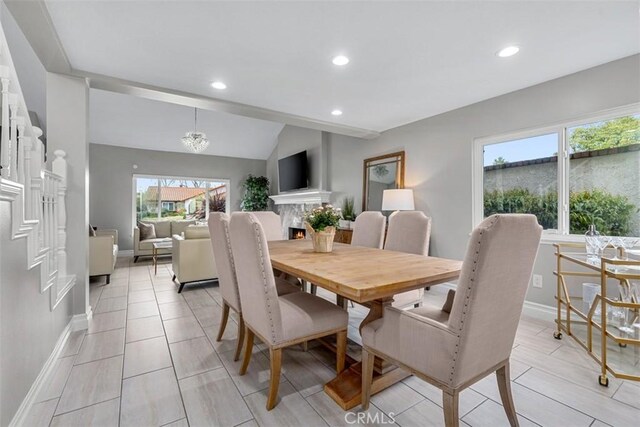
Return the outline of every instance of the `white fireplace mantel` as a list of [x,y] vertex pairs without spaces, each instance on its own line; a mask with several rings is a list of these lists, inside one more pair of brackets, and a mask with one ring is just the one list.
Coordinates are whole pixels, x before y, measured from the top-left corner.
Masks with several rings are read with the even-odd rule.
[[285,193],[270,196],[275,205],[296,204],[314,204],[329,203],[330,201],[331,191],[312,190],[309,191]]

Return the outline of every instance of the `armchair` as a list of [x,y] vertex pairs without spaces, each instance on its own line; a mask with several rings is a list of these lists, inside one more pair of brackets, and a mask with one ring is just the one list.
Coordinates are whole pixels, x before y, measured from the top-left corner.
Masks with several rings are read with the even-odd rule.
[[206,226],[193,226],[186,227],[184,237],[177,234],[173,236],[172,251],[172,258],[173,280],[177,279],[180,285],[178,293],[181,293],[186,283],[200,281],[209,280],[219,277],[214,259],[208,227]]
[[493,215],[482,222],[472,233],[450,313],[445,309],[426,305],[418,308],[405,311],[386,306],[383,317],[362,327],[363,350],[362,355],[362,408],[368,408],[371,391],[374,356],[390,361],[442,390],[445,424],[449,426],[458,426],[458,402],[459,392],[495,371],[501,398],[511,426],[518,424],[510,387],[509,359],[541,235],[541,229],[534,215]]
[[110,275],[114,272],[118,251],[118,232],[114,229],[105,229],[101,230],[96,230],[96,236],[89,236],[89,251],[90,255],[89,276],[106,276],[106,284],[110,284]]

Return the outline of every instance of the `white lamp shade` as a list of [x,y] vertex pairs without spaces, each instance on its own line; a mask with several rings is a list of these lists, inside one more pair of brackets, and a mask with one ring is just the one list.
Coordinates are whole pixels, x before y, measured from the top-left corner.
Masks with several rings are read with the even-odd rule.
[[410,189],[389,189],[383,191],[382,206],[382,211],[409,211],[414,210],[414,202],[413,191]]

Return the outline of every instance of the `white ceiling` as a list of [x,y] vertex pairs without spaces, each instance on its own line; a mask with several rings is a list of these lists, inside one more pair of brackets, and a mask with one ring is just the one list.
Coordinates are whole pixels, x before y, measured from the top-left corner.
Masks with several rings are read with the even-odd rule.
[[[639,1],[521,1],[330,2],[108,1],[47,1],[52,20],[73,68],[252,105],[325,121],[381,131],[640,52]],[[508,59],[498,58],[494,52],[509,44],[521,45],[521,53]],[[330,62],[335,54],[346,54],[352,62],[340,69]],[[208,85],[217,78],[228,85],[227,91],[216,91]],[[335,107],[345,112],[340,118],[329,115]]]
[[[194,109],[178,105],[92,89],[90,93],[90,142],[94,143],[164,151],[189,152],[182,144],[180,139],[188,131],[194,130]],[[198,110],[198,130],[206,133],[211,145],[202,154],[259,159],[267,159],[272,152],[277,142],[277,136],[283,128],[282,124],[218,112]]]

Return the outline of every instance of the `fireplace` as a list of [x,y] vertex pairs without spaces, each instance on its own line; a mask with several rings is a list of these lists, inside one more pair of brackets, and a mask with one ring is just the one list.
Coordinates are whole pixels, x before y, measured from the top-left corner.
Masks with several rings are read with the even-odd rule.
[[289,227],[289,233],[288,231],[289,240],[304,239],[306,236],[306,230],[303,228],[293,227]]

